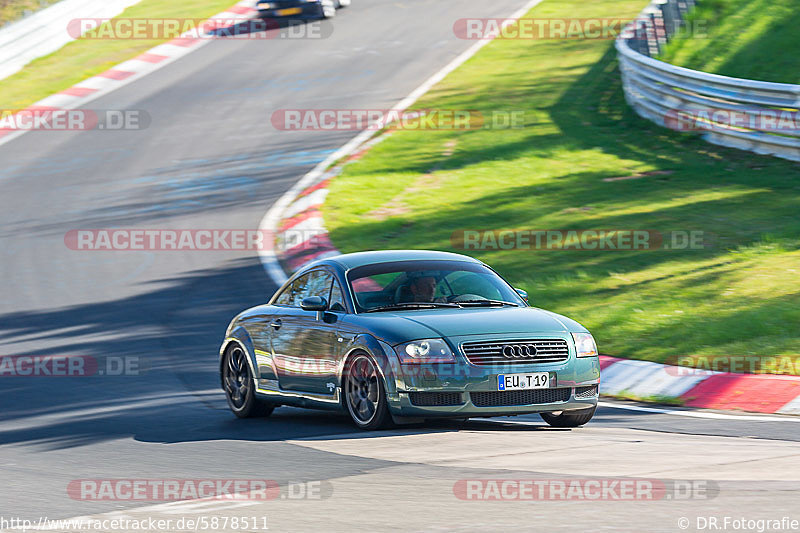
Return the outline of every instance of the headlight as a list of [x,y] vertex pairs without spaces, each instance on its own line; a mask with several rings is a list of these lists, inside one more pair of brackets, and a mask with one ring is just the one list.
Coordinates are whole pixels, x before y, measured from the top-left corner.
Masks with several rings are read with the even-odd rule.
[[259,2],[257,5],[258,8],[263,9],[273,9],[277,6],[276,5],[270,2]]
[[455,357],[446,342],[441,339],[425,339],[406,343],[393,347],[402,364],[451,363],[455,362]]
[[576,349],[576,353],[577,357],[593,357],[598,355],[596,344],[591,334],[587,333],[572,333]]

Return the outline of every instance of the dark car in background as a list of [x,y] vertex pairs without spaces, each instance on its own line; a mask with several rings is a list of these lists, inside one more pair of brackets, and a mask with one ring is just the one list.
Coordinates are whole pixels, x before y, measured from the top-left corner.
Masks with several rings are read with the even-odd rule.
[[351,4],[351,0],[278,0],[266,1],[257,2],[257,8],[259,12],[259,16],[263,18],[281,18],[285,17],[304,18],[330,18],[336,15],[336,10],[347,6]]
[[232,411],[239,417],[264,416],[280,405],[345,410],[360,429],[375,429],[399,422],[441,417],[458,418],[501,416],[539,413],[550,426],[577,427],[590,421],[597,407],[600,366],[595,340],[583,326],[563,316],[528,305],[526,292],[515,289],[487,265],[467,256],[433,251],[387,251],[355,253],[319,260],[301,269],[277,291],[268,303],[242,312],[230,324],[220,351],[221,383]]

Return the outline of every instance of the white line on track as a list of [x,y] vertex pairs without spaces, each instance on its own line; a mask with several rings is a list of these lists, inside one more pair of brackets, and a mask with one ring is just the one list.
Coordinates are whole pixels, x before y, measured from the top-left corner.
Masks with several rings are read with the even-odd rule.
[[[597,405],[601,407],[657,414],[661,414],[694,418],[709,419],[742,421],[755,422],[800,422],[800,418],[795,418],[788,416],[779,417],[764,415],[751,415],[747,414],[739,415],[726,414],[700,411],[688,411],[631,405],[614,403],[612,402],[602,401]],[[541,426],[542,422],[525,421],[517,420],[506,420],[501,417],[491,419],[471,419],[470,422],[478,421],[483,422],[521,425],[532,426]]]
[[699,411],[689,411],[621,404],[605,401],[600,401],[599,406],[604,407],[642,412],[697,418],[728,420],[753,421],[762,422],[773,422],[777,421],[784,422],[788,421],[799,422],[800,418],[793,418],[789,416],[785,416],[779,417],[763,415],[733,415],[718,413]]

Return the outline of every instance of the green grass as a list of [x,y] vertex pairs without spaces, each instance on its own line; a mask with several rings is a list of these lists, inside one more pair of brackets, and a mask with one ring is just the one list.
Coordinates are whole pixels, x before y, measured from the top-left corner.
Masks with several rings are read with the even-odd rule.
[[0,27],[11,21],[15,21],[26,15],[26,12],[34,12],[49,6],[57,2],[59,0],[0,0]]
[[[159,40],[137,40],[79,39],[68,44],[54,53],[36,60],[14,75],[0,82],[0,106],[5,109],[21,109],[50,95],[66,89],[87,78],[105,71],[119,63],[132,58],[165,41]],[[203,19],[225,10],[234,4],[237,0],[199,0],[189,3],[179,0],[144,0],[122,12],[121,18],[160,18]]]
[[[800,166],[786,161],[710,145],[694,135],[676,133],[639,118],[625,105],[612,42],[596,40],[524,41],[495,41],[432,90],[416,107],[422,109],[527,110],[524,129],[455,131],[404,131],[395,133],[334,180],[323,212],[334,243],[341,251],[417,248],[459,251],[450,240],[453,232],[466,229],[592,229],[697,230],[713,236],[713,248],[688,251],[556,251],[500,250],[466,252],[494,266],[515,285],[528,290],[532,304],[567,315],[585,324],[597,337],[601,353],[670,363],[689,355],[790,355],[800,353]],[[641,0],[547,0],[528,16],[547,18],[634,17],[646,4]],[[603,179],[655,172],[664,172],[636,179],[607,182]],[[375,216],[379,207],[393,207],[390,216]],[[445,146],[456,142],[453,155],[444,157]]]
[[708,27],[708,34],[691,36],[689,31],[670,43],[660,58],[673,64],[702,71],[743,78],[796,84],[800,83],[800,32],[796,31],[800,23],[800,5],[797,0],[702,0],[692,14],[689,28],[700,22],[699,28]]

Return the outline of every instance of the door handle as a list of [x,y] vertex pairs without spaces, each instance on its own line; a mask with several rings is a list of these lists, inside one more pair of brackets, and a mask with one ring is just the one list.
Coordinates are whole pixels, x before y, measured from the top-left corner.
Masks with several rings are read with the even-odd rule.
[[273,320],[270,324],[271,327],[276,330],[280,329],[282,325],[282,321],[279,319],[275,319],[277,320]]

